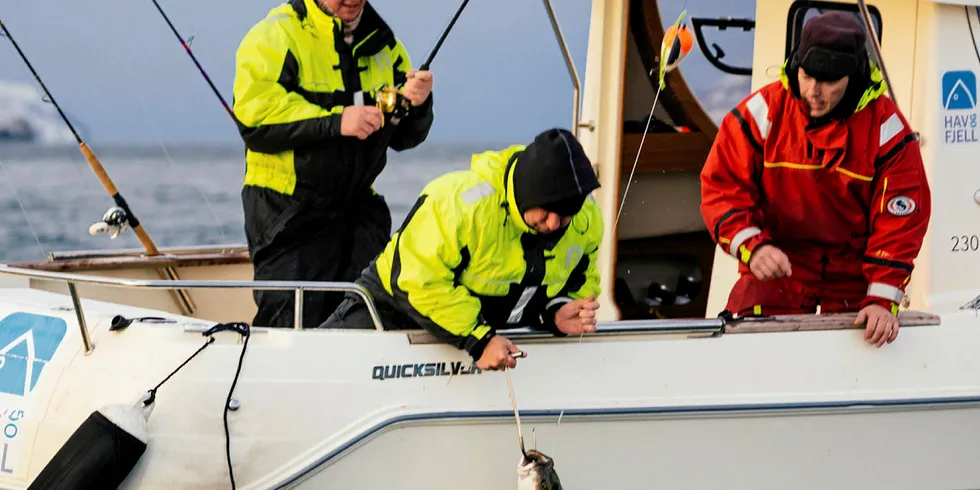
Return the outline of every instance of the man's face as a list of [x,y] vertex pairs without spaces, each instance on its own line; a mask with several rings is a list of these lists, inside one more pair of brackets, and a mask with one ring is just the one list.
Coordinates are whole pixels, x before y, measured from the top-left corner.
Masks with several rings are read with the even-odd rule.
[[540,233],[544,234],[553,232],[565,227],[570,223],[572,217],[563,217],[555,213],[547,211],[538,207],[525,210],[523,217],[528,226]]
[[363,9],[366,0],[317,0],[321,5],[325,5],[327,7],[338,17],[345,22],[351,22],[356,19]]
[[816,118],[824,116],[833,110],[841,100],[846,90],[849,77],[846,76],[839,80],[831,82],[824,82],[818,81],[805,72],[803,68],[798,69],[798,76],[801,98],[807,103],[811,118]]

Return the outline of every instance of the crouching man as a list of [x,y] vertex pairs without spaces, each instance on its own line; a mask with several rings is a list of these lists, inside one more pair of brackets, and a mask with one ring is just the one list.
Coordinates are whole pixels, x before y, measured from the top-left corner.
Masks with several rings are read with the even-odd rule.
[[[469,171],[454,171],[436,178],[424,188],[414,206],[382,252],[364,271],[356,282],[370,291],[385,329],[425,329],[444,342],[470,353],[480,369],[491,370],[516,367],[516,345],[496,332],[506,328],[531,327],[563,336],[595,331],[600,286],[597,271],[597,255],[604,228],[598,204],[588,195],[600,185],[590,162],[576,138],[566,130],[552,129],[539,134],[532,143],[474,155]],[[321,328],[375,328],[365,306],[359,297],[350,293]]]

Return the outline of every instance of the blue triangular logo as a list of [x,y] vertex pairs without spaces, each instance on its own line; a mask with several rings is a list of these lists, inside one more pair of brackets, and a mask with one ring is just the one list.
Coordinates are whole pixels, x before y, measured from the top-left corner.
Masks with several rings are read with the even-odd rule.
[[18,312],[7,316],[0,321],[0,392],[24,397],[34,388],[45,365],[51,360],[61,343],[67,331],[67,323],[61,318]]
[[970,110],[976,108],[977,98],[977,83],[975,74],[971,71],[951,71],[944,74],[942,80],[943,105],[946,110]]

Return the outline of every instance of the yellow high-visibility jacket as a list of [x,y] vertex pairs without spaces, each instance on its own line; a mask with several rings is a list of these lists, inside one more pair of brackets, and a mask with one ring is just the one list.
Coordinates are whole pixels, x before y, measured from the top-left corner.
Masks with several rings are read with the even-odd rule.
[[604,227],[598,204],[590,196],[563,232],[540,235],[526,224],[515,203],[513,182],[514,168],[524,146],[516,145],[500,151],[490,151],[474,155],[469,171],[451,172],[432,181],[423,190],[415,205],[376,261],[369,266],[358,281],[370,291],[380,312],[398,312],[397,317],[384,319],[387,324],[395,324],[402,328],[425,328],[441,340],[468,352],[477,360],[497,329],[524,327],[540,328],[561,335],[554,325],[554,313],[568,301],[601,294],[596,262]]
[[290,0],[271,10],[265,19],[253,26],[243,38],[237,52],[233,111],[247,149],[244,184],[262,187],[299,198],[310,197],[326,205],[343,205],[371,190],[371,186],[386,164],[386,151],[389,147],[398,151],[413,148],[425,140],[433,120],[432,97],[396,125],[389,122],[364,141],[340,134],[342,112],[346,106],[360,104],[373,105],[378,90],[384,86],[404,83],[411,62],[405,48],[370,4],[366,4],[351,46],[343,40],[341,20],[320,10],[315,0]]

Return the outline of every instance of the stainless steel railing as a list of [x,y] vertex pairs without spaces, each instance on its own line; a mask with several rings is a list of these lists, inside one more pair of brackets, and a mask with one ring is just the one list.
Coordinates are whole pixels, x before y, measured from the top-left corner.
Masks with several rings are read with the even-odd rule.
[[82,309],[81,298],[77,291],[76,284],[88,284],[133,289],[160,289],[164,290],[185,289],[230,289],[293,290],[295,294],[295,302],[294,329],[302,329],[303,305],[303,292],[311,291],[351,292],[357,294],[364,300],[375,327],[379,331],[383,329],[380,317],[368,291],[358,284],[345,282],[291,281],[242,281],[220,280],[139,280],[47,271],[12,267],[0,263],[0,274],[28,277],[32,279],[62,282],[66,283],[73,303],[86,353],[91,352],[94,348]]
[[[86,353],[90,353],[94,348],[87,326],[81,303],[81,297],[77,290],[77,284],[92,284],[111,287],[135,289],[161,289],[166,290],[184,288],[291,290],[295,292],[296,304],[294,322],[294,329],[302,329],[303,291],[319,291],[352,292],[359,295],[365,302],[376,330],[384,331],[378,312],[368,291],[356,283],[303,281],[240,281],[218,280],[142,280],[46,271],[13,267],[0,263],[0,274],[19,276],[40,280],[66,282],[73,304]],[[595,333],[589,335],[658,334],[678,334],[721,333],[726,325],[723,320],[716,318],[694,318],[696,319],[639,320],[599,322]],[[551,333],[524,327],[499,332],[510,339],[554,338]]]
[[577,139],[579,136],[579,128],[584,127],[594,131],[595,127],[594,121],[584,122],[580,121],[581,103],[581,86],[580,79],[575,66],[566,42],[558,22],[550,0],[543,0],[546,10],[557,40],[561,49],[564,60],[570,76],[573,87],[573,123],[570,129]]

